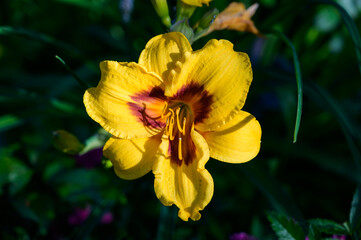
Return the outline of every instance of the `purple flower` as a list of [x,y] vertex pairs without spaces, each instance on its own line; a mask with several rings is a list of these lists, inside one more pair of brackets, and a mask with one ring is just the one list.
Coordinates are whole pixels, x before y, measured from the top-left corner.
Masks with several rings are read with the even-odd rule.
[[258,239],[254,237],[243,232],[239,232],[241,233],[236,233],[230,236],[229,240],[258,240]]
[[[68,217],[68,223],[71,225],[77,226],[83,224],[87,219],[90,215],[92,211],[92,207],[89,205],[88,205],[84,208],[76,208],[72,214]],[[108,211],[104,213],[103,214],[100,220],[101,225],[102,224],[109,224],[114,221],[113,220],[114,218],[112,213]]]
[[77,165],[86,168],[93,168],[100,164],[101,163],[102,155],[102,147],[98,148],[96,148],[89,151],[81,155],[76,155],[76,161]]
[[112,213],[110,212],[105,212],[102,217],[100,221],[101,224],[110,224],[113,220],[114,218]]
[[[334,234],[334,236],[333,234],[331,238],[333,239],[346,240],[346,236],[344,235],[338,235]],[[305,240],[309,240],[309,238],[310,237],[306,236]]]
[[73,213],[68,217],[68,223],[71,225],[80,225],[85,222],[85,221],[89,216],[91,212],[91,208],[89,205],[84,208],[85,209],[79,208],[75,209]]
[[344,235],[338,235],[334,234],[332,237],[332,239],[346,240],[346,236]]

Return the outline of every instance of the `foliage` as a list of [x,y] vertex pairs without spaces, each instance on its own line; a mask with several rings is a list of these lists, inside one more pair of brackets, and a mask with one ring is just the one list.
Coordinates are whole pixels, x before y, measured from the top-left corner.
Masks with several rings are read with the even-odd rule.
[[[361,7],[357,1],[312,1],[260,0],[258,9],[252,19],[263,36],[256,36],[249,33],[223,30],[213,32],[195,41],[192,47],[199,50],[210,38],[229,39],[234,45],[234,50],[248,53],[252,63],[254,79],[244,109],[256,116],[262,127],[262,142],[260,155],[248,163],[237,165],[223,164],[211,159],[206,165],[214,180],[216,193],[209,205],[201,212],[202,218],[197,222],[183,222],[177,219],[174,207],[163,208],[154,195],[153,178],[150,173],[140,180],[127,181],[117,178],[107,159],[95,159],[91,166],[83,164],[82,158],[90,159],[88,153],[94,154],[108,136],[87,116],[81,99],[87,86],[96,86],[100,76],[98,64],[101,60],[136,61],[149,38],[168,31],[153,9],[151,1],[129,0],[4,0],[0,5],[0,239],[228,239],[234,232],[247,232],[262,240],[279,239],[303,239],[307,236],[311,239],[330,238],[333,233],[347,235],[347,239],[360,239],[361,132],[360,128],[361,116],[360,45]],[[76,151],[64,153],[53,146],[53,133],[58,130],[67,131],[78,139]],[[192,27],[207,12],[216,7],[221,12],[231,1],[212,0],[209,5],[196,9],[187,26]],[[297,140],[293,144],[299,89],[299,73],[294,74],[297,63],[302,73],[304,99]],[[78,211],[85,214],[83,221],[75,223],[69,218]],[[168,1],[170,17],[175,20],[175,1]],[[285,42],[273,33],[275,28],[290,41]],[[272,223],[272,228],[265,213],[270,210],[278,212],[267,215]],[[244,0],[245,5],[250,6],[254,1]]]

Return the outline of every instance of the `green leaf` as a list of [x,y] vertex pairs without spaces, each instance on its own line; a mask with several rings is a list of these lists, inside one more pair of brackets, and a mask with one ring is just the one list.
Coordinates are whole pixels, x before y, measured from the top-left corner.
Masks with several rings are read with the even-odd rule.
[[352,232],[356,230],[359,226],[360,228],[361,220],[361,185],[359,185],[356,190],[351,204],[350,217],[349,215],[350,227]]
[[57,190],[62,199],[70,202],[74,202],[86,200],[91,199],[99,199],[102,189],[109,184],[109,179],[104,177],[101,173],[95,169],[77,169],[73,170],[68,170],[60,175],[57,174],[53,179],[53,182],[58,186]]
[[244,164],[240,166],[240,168],[244,175],[248,177],[251,182],[266,196],[268,200],[276,211],[284,213],[300,221],[304,220],[301,212],[297,206],[294,202],[290,195],[281,188],[279,183],[263,169],[255,163],[252,164]]
[[316,231],[314,226],[311,224],[310,223],[308,235],[309,240],[317,240],[321,239],[321,235],[320,232]]
[[279,240],[303,240],[305,239],[305,235],[300,225],[293,219],[289,218],[284,215],[278,213],[272,212],[271,212],[266,215],[271,223],[271,227],[275,232],[278,237]]
[[6,184],[9,184],[9,191],[10,195],[13,195],[20,191],[30,180],[32,175],[32,171],[23,163],[19,160],[11,156],[12,152],[6,151],[6,149],[0,152],[0,192],[1,194],[1,187]]
[[79,111],[79,108],[78,108],[72,104],[68,102],[63,101],[56,99],[51,99],[50,102],[52,106],[53,107],[57,110],[59,110],[65,113],[73,115],[80,115],[78,114],[82,111]]
[[359,130],[357,126],[349,119],[347,115],[342,109],[337,102],[327,91],[327,90],[318,85],[310,83],[307,87],[307,91],[309,95],[321,105],[325,106],[337,119],[346,138],[349,147],[353,157],[355,165],[359,174],[361,174],[361,154],[354,139],[355,135],[359,135]]
[[18,200],[12,201],[12,203],[13,206],[22,217],[29,219],[35,222],[39,222],[39,219],[35,212],[29,207],[24,204],[24,201]]
[[342,18],[351,37],[354,43],[360,72],[361,74],[361,38],[357,27],[355,23],[351,17],[347,12],[341,5],[334,1],[328,0],[312,0],[315,2],[327,4],[332,6],[336,8],[339,12]]
[[23,120],[11,114],[7,114],[9,115],[0,116],[0,132],[3,132],[7,130],[18,126],[22,124],[23,122]]
[[303,98],[303,84],[302,79],[301,70],[297,53],[295,48],[291,41],[280,31],[278,30],[274,30],[274,33],[288,45],[292,52],[293,59],[295,71],[295,75],[297,84],[297,89],[298,95],[297,93],[298,98],[297,107],[297,111],[295,124],[293,142],[296,143],[300,125],[302,112]]
[[23,28],[8,26],[1,26],[0,29],[0,35],[5,35],[16,36],[31,39],[61,48],[76,56],[80,56],[80,51],[77,49],[52,37],[33,31]]
[[325,219],[313,219],[309,220],[310,224],[316,232],[324,233],[329,234],[347,234],[347,229],[342,225],[335,222],[331,220]]

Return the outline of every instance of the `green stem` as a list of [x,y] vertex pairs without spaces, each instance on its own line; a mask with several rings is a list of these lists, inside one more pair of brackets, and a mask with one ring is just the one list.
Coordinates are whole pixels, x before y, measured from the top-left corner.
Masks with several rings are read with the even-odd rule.
[[293,141],[293,143],[296,143],[300,125],[302,112],[303,100],[303,85],[301,71],[297,53],[295,48],[291,41],[280,31],[278,30],[274,30],[274,33],[288,45],[292,51],[293,61],[294,62],[295,74],[297,85],[297,93],[298,91],[297,97],[298,95],[297,109],[295,125]]

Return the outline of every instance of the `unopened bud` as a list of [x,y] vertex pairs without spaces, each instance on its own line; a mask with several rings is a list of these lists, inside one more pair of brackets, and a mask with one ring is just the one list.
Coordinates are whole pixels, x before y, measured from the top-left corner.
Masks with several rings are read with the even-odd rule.
[[205,13],[199,21],[198,24],[197,28],[200,30],[207,28],[211,25],[219,13],[219,10],[215,8]]
[[157,13],[161,19],[162,21],[165,26],[170,27],[171,23],[171,19],[170,19],[168,7],[167,0],[153,0],[151,1]]
[[197,7],[193,5],[189,5],[185,3],[184,4],[182,0],[178,0],[177,2],[176,11],[176,22],[182,21],[184,19],[189,19],[193,14],[196,8]]
[[72,134],[64,130],[58,130],[53,132],[53,136],[52,143],[55,148],[65,153],[73,155],[79,153],[84,147],[84,145],[80,143],[80,141]]

